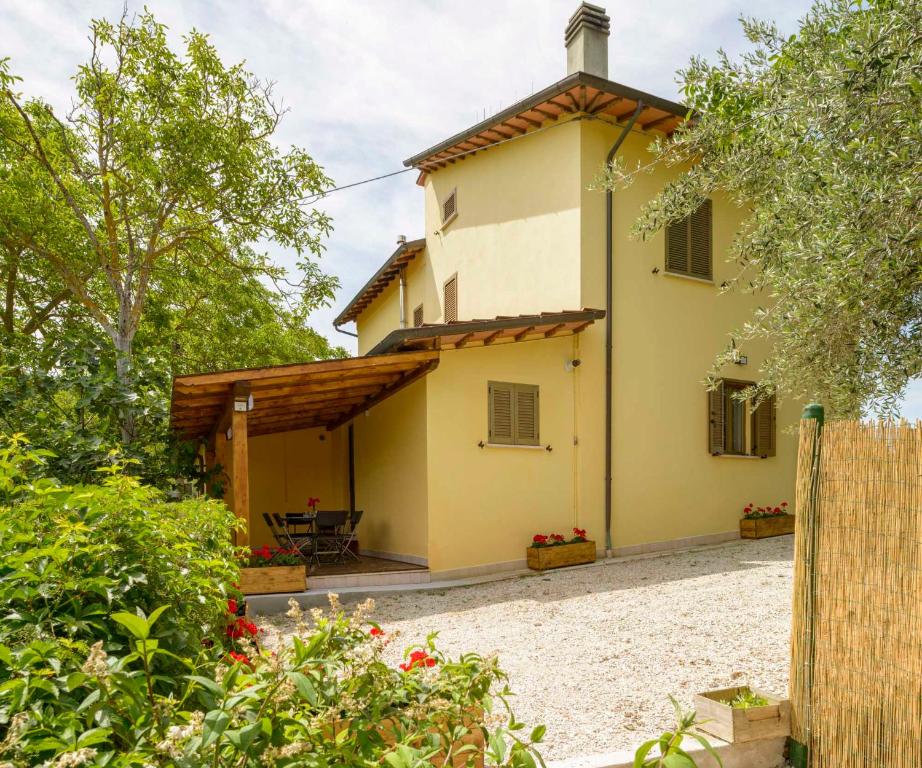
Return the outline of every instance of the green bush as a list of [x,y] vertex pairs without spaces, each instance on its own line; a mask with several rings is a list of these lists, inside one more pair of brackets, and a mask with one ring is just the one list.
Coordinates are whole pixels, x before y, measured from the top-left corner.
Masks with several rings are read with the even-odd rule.
[[221,503],[198,501],[169,504],[113,467],[99,486],[65,488],[40,477],[43,456],[14,441],[0,448],[0,768],[71,768],[79,766],[198,768],[377,766],[412,768],[473,763],[480,746],[491,764],[513,768],[533,768],[540,759],[533,746],[543,738],[543,726],[527,735],[509,707],[506,680],[495,659],[468,654],[455,661],[442,657],[431,638],[424,647],[406,650],[406,661],[395,668],[382,661],[383,651],[394,639],[368,620],[369,602],[347,617],[333,597],[329,614],[316,610],[309,622],[294,604],[295,637],[262,642],[255,625],[235,615],[237,603],[225,593],[237,572],[228,533],[235,521]]
[[0,642],[21,644],[52,637],[80,645],[118,636],[111,615],[120,610],[152,612],[157,606],[168,605],[173,609],[164,618],[163,638],[174,655],[196,656],[205,638],[213,638],[226,624],[225,608],[228,587],[238,579],[230,533],[236,520],[223,503],[201,499],[164,503],[159,492],[123,473],[118,462],[106,468],[101,485],[64,487],[47,478],[28,478],[29,469],[42,466],[43,454],[29,451],[15,439],[0,450],[0,491],[6,498],[0,511]]

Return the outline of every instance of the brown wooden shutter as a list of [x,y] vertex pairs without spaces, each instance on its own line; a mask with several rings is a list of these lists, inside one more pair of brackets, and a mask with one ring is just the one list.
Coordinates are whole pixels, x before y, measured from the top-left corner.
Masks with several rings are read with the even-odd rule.
[[442,224],[444,225],[454,218],[457,213],[457,191],[453,190],[445,199],[442,204]]
[[762,457],[776,456],[776,405],[774,396],[769,396],[763,400],[755,410],[752,419],[753,441],[753,454]]
[[489,413],[488,418],[488,442],[500,444],[514,444],[514,410],[515,390],[514,385],[510,384],[491,382],[488,386]]
[[454,276],[444,284],[444,322],[450,322],[457,321],[458,317],[457,276]]
[[515,445],[539,445],[539,391],[537,386],[533,385],[516,384],[515,389],[515,423],[514,427]]
[[693,276],[708,279],[712,279],[712,205],[711,200],[705,200],[703,204],[691,215],[689,225],[689,274]]
[[668,225],[666,232],[666,271],[684,274],[688,273],[688,222],[686,218],[681,221]]
[[413,327],[421,327],[424,321],[423,306],[422,304],[414,309],[413,316]]
[[725,412],[725,387],[723,381],[719,381],[713,390],[707,391],[708,417],[708,451],[713,455],[723,454],[725,450],[726,429]]
[[666,231],[666,271],[712,280],[712,203],[709,199],[704,201],[700,207],[689,216],[678,222],[668,225]]

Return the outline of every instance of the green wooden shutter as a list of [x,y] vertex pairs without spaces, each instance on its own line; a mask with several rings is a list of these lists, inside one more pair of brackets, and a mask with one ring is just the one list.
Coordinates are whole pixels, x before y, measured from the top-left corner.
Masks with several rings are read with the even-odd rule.
[[707,279],[712,279],[712,205],[711,200],[705,200],[703,204],[691,215],[689,223],[689,272],[691,276]]
[[725,450],[726,430],[725,407],[725,387],[723,381],[719,381],[713,390],[707,391],[708,419],[708,451],[713,455],[723,454]]
[[515,423],[514,427],[515,445],[539,445],[539,391],[537,386],[533,385],[515,384]]
[[488,386],[488,442],[498,444],[514,444],[514,408],[515,392],[514,385],[510,384],[491,382]]
[[753,454],[762,457],[776,456],[776,405],[774,396],[769,396],[763,400],[755,410],[752,418]]

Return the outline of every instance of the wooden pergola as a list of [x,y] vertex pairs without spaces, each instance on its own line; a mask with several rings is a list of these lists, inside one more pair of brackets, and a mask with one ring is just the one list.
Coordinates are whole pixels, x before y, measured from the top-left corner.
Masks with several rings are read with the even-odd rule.
[[[206,464],[211,468],[218,464],[226,468],[229,484],[225,491],[225,500],[237,516],[250,526],[248,437],[316,427],[333,430],[427,374],[438,365],[439,351],[423,350],[316,362],[181,376],[174,379],[172,392],[171,427],[181,438],[202,440],[205,445]],[[237,537],[237,544],[247,545],[248,537],[244,534]]]

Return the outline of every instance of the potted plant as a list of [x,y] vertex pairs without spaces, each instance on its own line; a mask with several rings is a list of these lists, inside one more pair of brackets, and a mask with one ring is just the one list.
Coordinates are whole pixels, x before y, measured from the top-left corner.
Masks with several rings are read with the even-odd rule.
[[532,544],[526,549],[526,560],[529,568],[540,571],[555,568],[590,563],[594,562],[596,558],[596,546],[594,541],[588,540],[584,529],[574,528],[572,537],[568,539],[559,534],[553,533],[548,535],[537,534],[533,537]]
[[251,550],[240,570],[240,590],[244,595],[301,592],[305,591],[306,587],[305,565],[302,556],[296,551],[265,546]]
[[711,691],[696,695],[695,706],[700,718],[697,728],[728,742],[742,742],[775,737],[784,737],[790,735],[790,701],[746,686]]
[[794,515],[788,513],[788,502],[783,502],[777,506],[755,506],[752,502],[745,507],[743,517],[740,521],[740,538],[758,539],[794,533]]

